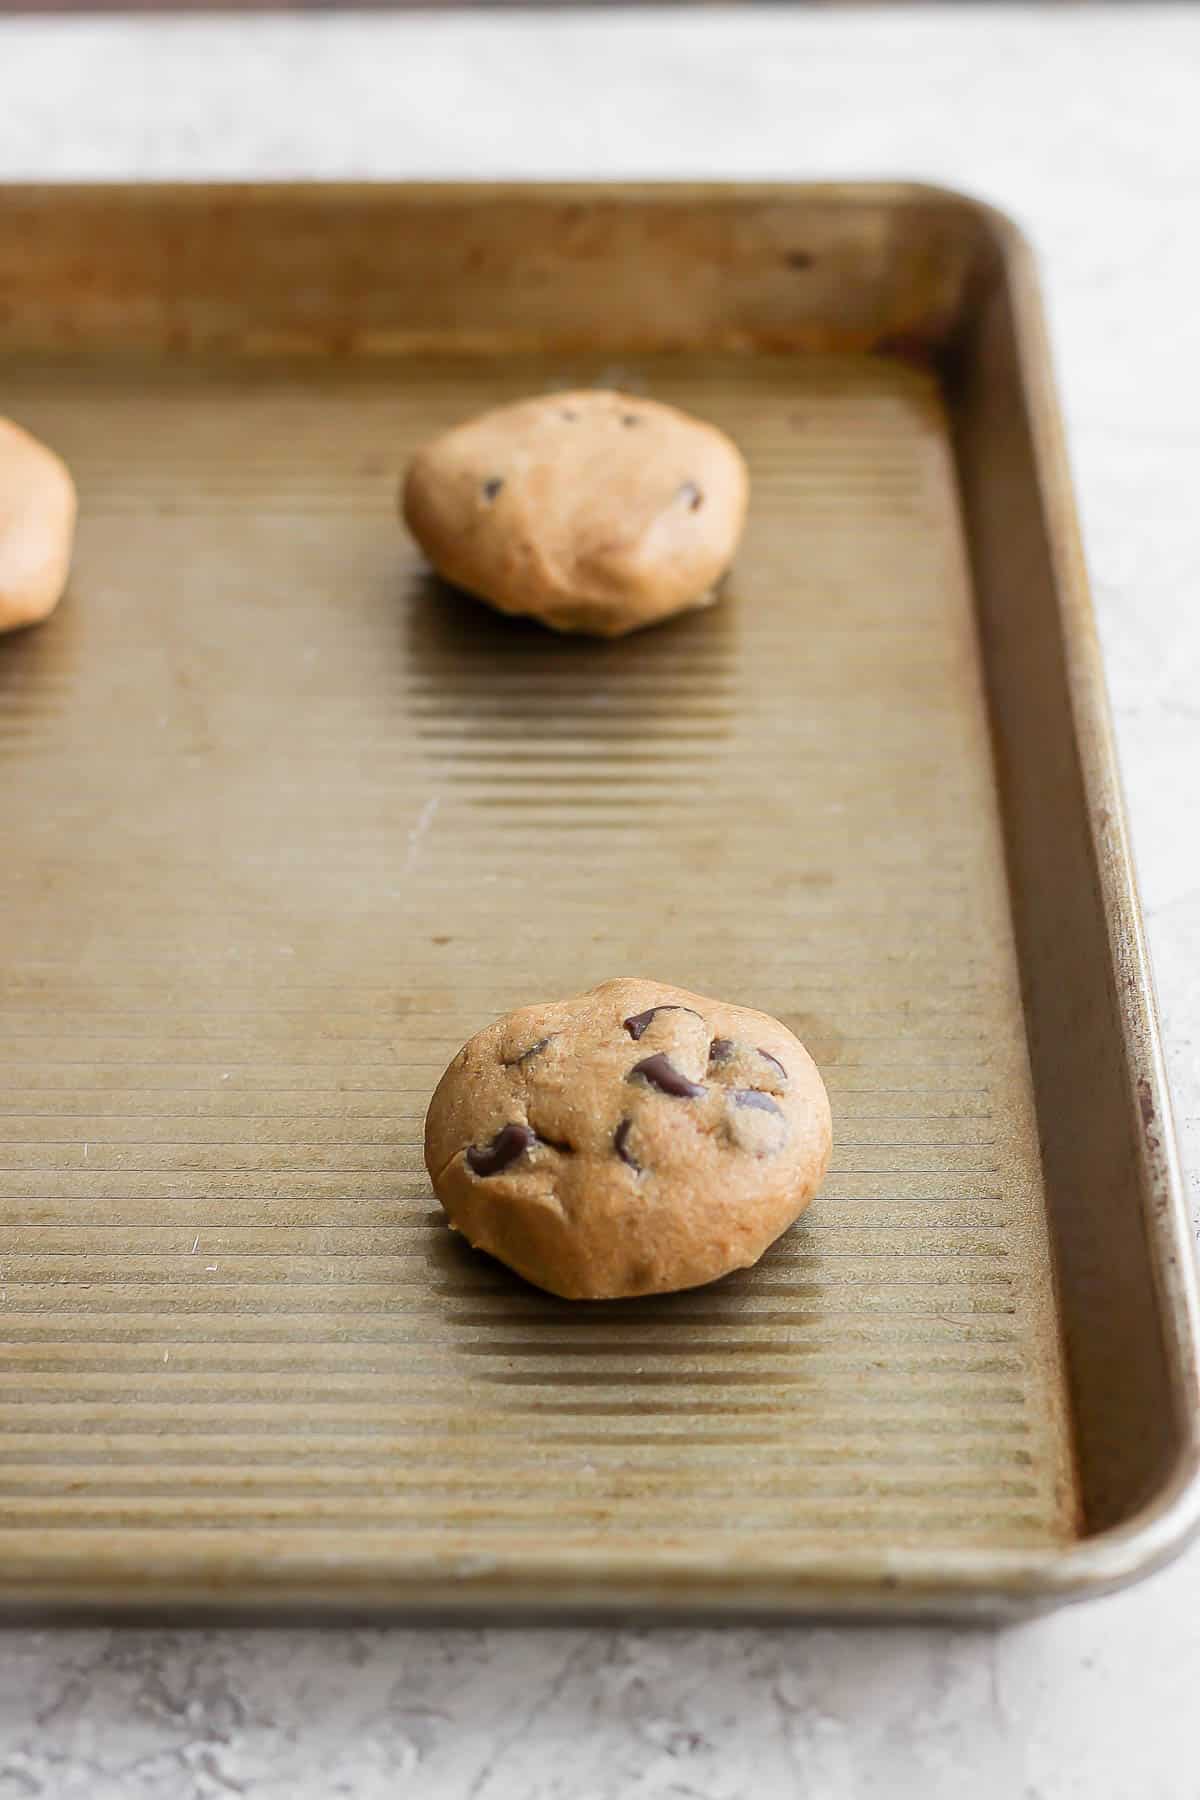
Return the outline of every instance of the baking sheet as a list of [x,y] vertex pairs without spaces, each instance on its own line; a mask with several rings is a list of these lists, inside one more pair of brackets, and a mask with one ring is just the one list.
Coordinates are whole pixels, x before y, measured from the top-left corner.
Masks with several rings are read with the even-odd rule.
[[[4,1268],[0,1584],[12,1604],[688,1612],[1015,1604],[1059,1584],[1096,1527],[1073,1405],[1080,1341],[1055,1284],[1062,1236],[1044,1178],[1019,937],[1006,857],[1007,808],[946,376],[924,356],[812,347],[458,344],[451,321],[443,344],[297,354],[286,346],[28,343],[0,363],[2,406],[65,455],[81,486],[82,518],[72,589],[50,625],[0,644],[4,955],[0,1084]],[[574,992],[614,974],[644,974],[774,1012],[804,1039],[824,1071],[834,1108],[836,1155],[819,1201],[755,1270],[685,1296],[578,1307],[536,1292],[449,1237],[421,1166],[421,1117],[434,1080],[462,1039],[509,1006]],[[530,392],[594,381],[677,403],[723,426],[748,455],[754,494],[744,549],[719,607],[613,644],[563,640],[448,593],[429,576],[395,520],[396,479],[419,440],[470,412]]]

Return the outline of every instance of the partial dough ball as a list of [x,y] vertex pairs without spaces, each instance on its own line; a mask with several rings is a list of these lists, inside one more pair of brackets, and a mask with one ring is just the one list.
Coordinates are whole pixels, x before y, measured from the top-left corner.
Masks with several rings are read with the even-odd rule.
[[781,1023],[763,1014],[646,980],[614,980],[571,1000],[522,1008],[481,1031],[456,1056],[434,1092],[425,1123],[425,1157],[433,1185],[454,1229],[534,1283],[562,1297],[586,1299],[641,1295],[694,1287],[753,1264],[813,1199],[832,1152],[830,1108],[820,1075],[801,1043]]
[[529,615],[559,630],[614,637],[711,601],[742,534],[748,497],[747,469],[738,448],[719,430],[666,405],[613,392],[591,390],[556,394],[499,408],[447,432],[417,452],[403,490],[403,513],[409,529],[440,574],[506,613]]
[[75,487],[67,467],[56,454],[12,421],[0,419],[0,632],[40,622],[54,610],[65,588],[71,559],[77,508]]

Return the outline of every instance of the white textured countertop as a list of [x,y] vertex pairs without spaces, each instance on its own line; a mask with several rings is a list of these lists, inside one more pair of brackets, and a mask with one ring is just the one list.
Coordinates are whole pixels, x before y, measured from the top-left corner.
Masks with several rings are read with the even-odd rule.
[[[1150,6],[950,7],[880,11],[615,13],[144,21],[0,21],[0,179],[151,176],[914,176],[959,186],[992,199],[1024,222],[1041,254],[1187,1165],[1200,1163],[1200,504],[1200,239],[1194,216],[1200,185],[1200,10]],[[1133,1592],[1007,1634],[958,1630],[549,1631],[19,1632],[0,1633],[0,1800],[189,1800],[234,1794],[258,1800],[450,1800],[666,1800],[859,1800],[1195,1800],[1200,1784],[1190,1721],[1200,1677],[1200,1552]]]

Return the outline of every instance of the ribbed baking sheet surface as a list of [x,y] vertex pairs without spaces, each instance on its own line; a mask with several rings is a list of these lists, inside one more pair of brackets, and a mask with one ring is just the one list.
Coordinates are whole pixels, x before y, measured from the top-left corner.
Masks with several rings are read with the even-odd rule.
[[[931,377],[892,360],[731,356],[632,361],[63,362],[7,368],[3,406],[64,453],[79,476],[83,515],[70,597],[47,627],[0,643],[0,901],[3,917],[0,1059],[0,1559],[144,1539],[148,1548],[381,1555],[393,1569],[456,1554],[519,1568],[525,1556],[706,1554],[752,1566],[907,1546],[1031,1545],[1073,1535],[1076,1509],[1034,1122],[977,645],[945,422]],[[771,1011],[801,1035],[825,1071],[837,1144],[823,1196],[755,1271],[661,1301],[572,1306],[529,1289],[446,1233],[421,1163],[421,1122],[432,1083],[462,1039],[506,1008],[622,974],[646,975]],[[395,520],[396,477],[419,439],[475,409],[530,391],[589,380],[619,383],[711,416],[745,447],[754,481],[751,523],[724,602],[617,644],[563,640],[439,591]]]

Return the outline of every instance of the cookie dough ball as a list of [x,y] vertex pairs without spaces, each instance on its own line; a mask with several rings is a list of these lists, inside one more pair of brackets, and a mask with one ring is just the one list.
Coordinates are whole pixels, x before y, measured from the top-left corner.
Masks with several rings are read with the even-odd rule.
[[571,1000],[523,1008],[482,1030],[457,1054],[435,1091],[425,1123],[425,1157],[434,1187],[453,1228],[531,1281],[566,1298],[610,1298],[688,1289],[754,1263],[810,1202],[824,1175],[832,1148],[829,1102],[817,1067],[792,1033],[771,1017],[646,980],[613,980]]
[[75,488],[68,469],[57,455],[16,424],[0,418],[0,631],[38,623],[52,613],[65,587],[71,558],[77,506]]
[[731,561],[743,528],[748,494],[747,468],[736,446],[719,430],[666,405],[611,392],[587,391],[555,394],[500,408],[451,430],[417,452],[403,490],[403,513],[409,529],[440,574],[507,613],[530,615],[559,630],[614,637],[715,599],[715,585]]

